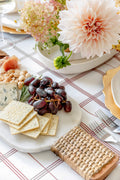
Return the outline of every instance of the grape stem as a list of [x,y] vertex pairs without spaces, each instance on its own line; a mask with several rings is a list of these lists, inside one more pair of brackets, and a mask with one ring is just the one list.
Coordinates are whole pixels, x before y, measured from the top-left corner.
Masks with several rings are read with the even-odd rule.
[[[61,100],[56,99],[52,99],[50,100],[44,100],[48,103],[49,102],[57,102]],[[36,99],[36,101],[41,99],[37,99],[35,96],[34,99],[35,101]],[[65,101],[62,101],[62,103],[65,103]]]

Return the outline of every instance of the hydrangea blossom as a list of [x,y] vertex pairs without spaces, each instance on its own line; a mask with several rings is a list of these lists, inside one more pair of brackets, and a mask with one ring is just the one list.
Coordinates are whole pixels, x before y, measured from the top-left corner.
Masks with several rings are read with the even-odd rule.
[[53,0],[51,0],[48,2],[41,3],[40,1],[27,1],[24,6],[24,7],[21,11],[21,24],[24,30],[28,33],[32,35],[35,39],[35,40],[43,43],[46,42],[52,37],[57,35],[58,29],[57,25],[59,24],[59,11],[65,8],[64,3],[62,5],[59,1]]

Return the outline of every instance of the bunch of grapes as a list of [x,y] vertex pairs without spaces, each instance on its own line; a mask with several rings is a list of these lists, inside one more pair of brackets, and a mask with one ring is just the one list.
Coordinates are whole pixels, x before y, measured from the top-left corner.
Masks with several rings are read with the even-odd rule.
[[65,91],[65,87],[60,85],[56,82],[52,82],[54,81],[49,77],[46,76],[42,78],[41,79],[32,77],[27,78],[24,82],[24,85],[28,86],[29,94],[30,92],[31,96],[28,101],[28,103],[34,107],[34,110],[38,112],[38,114],[42,115],[46,113],[50,113],[55,114],[60,110],[63,108],[64,108],[65,112],[71,112],[72,108],[72,105],[70,101],[67,101],[67,95]]

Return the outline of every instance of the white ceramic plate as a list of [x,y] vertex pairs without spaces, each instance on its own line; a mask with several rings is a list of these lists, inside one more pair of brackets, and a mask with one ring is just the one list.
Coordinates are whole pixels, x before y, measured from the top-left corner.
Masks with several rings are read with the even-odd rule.
[[50,51],[45,51],[41,50],[41,49],[38,45],[38,52],[40,56],[39,60],[46,66],[50,69],[54,71],[55,71],[65,74],[72,74],[81,73],[89,70],[92,69],[105,62],[114,56],[117,52],[116,50],[111,50],[111,53],[109,54],[105,54],[101,57],[96,57],[92,59],[81,59],[80,55],[78,54],[71,56],[70,60],[71,64],[71,66],[68,66],[64,68],[57,70],[55,68],[53,63],[53,59],[58,56],[61,56],[61,54],[58,46],[53,47]]
[[111,82],[111,89],[113,98],[116,105],[120,108],[120,71],[118,71],[112,79]]
[[54,143],[63,135],[76,126],[80,124],[81,120],[81,115],[82,115],[80,106],[79,106],[77,102],[72,99],[73,98],[68,97],[68,98],[72,103],[72,111],[69,113],[64,112],[64,110],[58,112],[57,114],[59,117],[59,122],[57,130],[57,133],[55,137],[45,136],[39,136],[39,138],[35,139],[35,140],[26,136],[21,134],[17,135],[11,135],[10,133],[9,126],[5,124],[6,123],[0,121],[0,137],[12,147],[16,148],[19,151],[30,153],[35,153],[47,150],[49,150]]

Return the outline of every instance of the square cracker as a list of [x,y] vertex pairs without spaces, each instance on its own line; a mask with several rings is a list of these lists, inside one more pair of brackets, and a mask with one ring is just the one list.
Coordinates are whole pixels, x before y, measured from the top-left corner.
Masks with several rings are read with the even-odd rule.
[[29,122],[24,126],[22,126],[24,127],[19,130],[16,129],[12,127],[10,127],[10,130],[11,134],[15,134],[13,135],[17,134],[32,130],[39,128],[39,124],[37,116],[36,116],[32,118],[30,122]]
[[33,110],[33,107],[31,105],[23,103],[24,102],[16,101],[11,101],[3,110],[0,114],[0,119],[3,121],[9,122],[9,123],[17,125],[20,125],[31,111]]
[[49,121],[46,127],[42,130],[40,134],[42,135],[46,135],[48,131],[50,124],[52,116],[52,114],[51,113],[48,113],[44,114],[44,118],[45,117],[49,118]]
[[37,112],[33,111],[24,119],[24,120],[20,125],[16,125],[6,122],[6,124],[7,124],[13,128],[18,129],[16,130],[21,130],[19,129],[23,128],[23,126],[25,126],[30,120],[31,122],[31,118],[32,120],[37,114]]
[[40,134],[42,130],[46,127],[50,120],[49,118],[42,116],[37,115],[39,124],[39,128],[37,129],[31,130],[33,131],[28,131],[24,133],[23,134],[32,138],[36,139]]
[[58,123],[59,117],[56,115],[52,115],[52,117],[48,131],[46,135],[53,136],[57,135],[56,134]]

